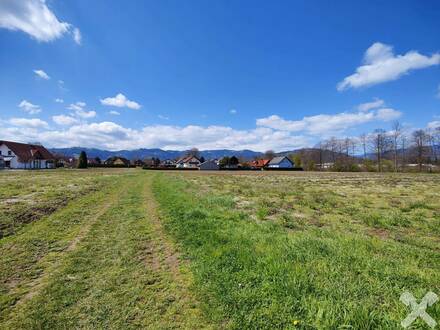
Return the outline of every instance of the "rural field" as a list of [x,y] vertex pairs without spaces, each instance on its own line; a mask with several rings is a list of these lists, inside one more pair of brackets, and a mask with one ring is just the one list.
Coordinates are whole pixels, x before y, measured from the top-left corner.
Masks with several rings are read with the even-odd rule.
[[[400,329],[400,323],[412,310],[398,300],[403,292],[409,291],[420,301],[429,290],[440,295],[440,174],[410,174],[290,172],[210,172],[146,171],[138,169],[92,169],[86,170],[0,171],[0,329],[7,329],[128,329],[132,328],[171,329]],[[427,308],[429,316],[440,323],[440,302]],[[411,329],[428,329],[426,323],[419,318],[412,324]]]

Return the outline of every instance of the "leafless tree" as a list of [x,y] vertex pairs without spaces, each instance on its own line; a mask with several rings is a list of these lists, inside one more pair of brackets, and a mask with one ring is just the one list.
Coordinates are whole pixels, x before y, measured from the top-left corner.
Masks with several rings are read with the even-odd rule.
[[436,129],[431,129],[433,128],[429,129],[426,132],[427,143],[429,144],[429,151],[430,153],[429,158],[432,162],[436,163],[438,162],[437,151],[437,144]]
[[186,152],[187,157],[188,156],[192,156],[198,158],[200,158],[200,154],[199,149],[194,147],[195,148],[192,148]]
[[268,150],[267,152],[266,150],[264,157],[267,159],[273,159],[275,156],[275,152],[272,150]]
[[366,160],[367,156],[367,151],[368,135],[364,133],[360,135],[359,140],[363,150],[363,159]]
[[393,122],[392,127],[392,144],[394,160],[394,169],[397,173],[398,169],[398,153],[400,140],[402,133],[402,126],[400,122],[396,120],[396,121]]
[[418,164],[419,166],[419,171],[421,172],[422,170],[423,162],[425,155],[425,151],[427,139],[427,135],[425,131],[423,130],[415,130],[412,135]]
[[389,144],[389,140],[385,130],[381,129],[376,129],[371,136],[370,141],[370,142],[372,149],[376,155],[376,159],[378,167],[378,171],[382,173],[383,157],[383,156],[386,150],[387,151]]

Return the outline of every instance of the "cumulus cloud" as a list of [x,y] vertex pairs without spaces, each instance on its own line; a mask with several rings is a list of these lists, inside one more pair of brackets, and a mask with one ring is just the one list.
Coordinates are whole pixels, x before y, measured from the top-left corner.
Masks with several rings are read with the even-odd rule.
[[49,129],[47,123],[32,122],[32,129],[20,129],[19,125],[25,125],[31,126],[31,122],[15,119],[15,126],[7,125],[3,127],[0,121],[0,127],[3,138],[26,141],[38,140],[50,147],[83,146],[114,150],[144,148],[158,148],[178,150],[184,150],[194,147],[201,149],[233,149],[237,150],[248,149],[263,151],[271,149],[277,151],[290,150],[313,145],[321,138],[341,133],[358,125],[375,121],[387,121],[395,119],[401,115],[400,111],[383,107],[350,113],[346,112],[334,114],[321,114],[304,118],[300,120],[288,120],[276,115],[258,119],[255,127],[248,129],[236,129],[226,126],[213,125],[209,126],[189,125],[185,126],[167,125],[151,125],[138,129],[129,128],[111,121],[88,123],[75,114],[79,108],[82,112],[85,106],[85,102],[77,102],[73,108],[74,114],[70,116],[59,115],[51,118],[59,127]]
[[141,105],[134,101],[128,100],[125,95],[121,94],[123,93],[119,93],[114,97],[109,97],[100,100],[101,104],[108,106],[122,107],[126,107],[128,108],[137,110],[141,108]]
[[47,74],[47,73],[40,69],[38,70],[33,70],[34,73],[39,77],[45,80],[49,80],[50,78]]
[[94,111],[78,110],[74,113],[79,117],[86,119],[93,118],[96,116],[96,112]]
[[431,121],[433,122],[429,122],[427,125],[427,128],[432,129],[440,129],[440,121]]
[[15,31],[21,31],[26,33],[36,40],[43,42],[49,42],[62,37],[65,34],[72,33],[75,40],[77,39],[75,31],[79,30],[68,23],[60,21],[47,5],[45,0],[0,0],[0,27]]
[[396,80],[413,70],[426,68],[431,66],[440,64],[440,54],[436,53],[431,56],[423,55],[416,51],[412,50],[403,55],[395,55],[391,46],[378,42],[376,42],[366,50],[364,55],[363,64],[357,68],[355,73],[347,77],[337,85],[337,90],[342,91],[351,88],[357,88],[375,85],[384,82]]
[[73,117],[64,115],[55,115],[57,116],[53,116],[52,119],[56,124],[63,126],[70,126],[79,123],[79,120]]
[[40,106],[33,104],[30,102],[26,100],[22,100],[18,105],[22,110],[32,115],[40,113],[42,111],[40,107]]
[[111,110],[113,111],[109,111],[109,114],[114,115],[119,115],[121,114],[117,111]]
[[47,128],[49,127],[48,123],[40,119],[36,118],[29,119],[27,118],[10,118],[9,123],[15,126],[21,127],[38,128]]
[[54,101],[57,103],[64,103],[64,100],[59,98],[56,98]]
[[270,128],[282,131],[297,132],[304,132],[315,135],[328,135],[343,131],[362,124],[375,121],[388,121],[396,119],[401,116],[401,112],[390,108],[381,108],[373,110],[353,112],[355,113],[345,112],[331,115],[323,114],[307,117],[305,117],[301,120],[291,121],[293,120],[286,120],[277,115],[273,115],[265,118],[257,119],[257,126]]
[[73,103],[68,106],[67,109],[76,111],[83,110],[83,109],[86,105],[86,103],[84,102],[78,101],[80,102]]
[[14,118],[17,128],[9,125],[1,128],[3,137],[23,142],[37,140],[50,147],[71,147],[75,146],[94,147],[112,150],[159,147],[164,149],[185,150],[194,147],[201,149],[222,149],[227,148],[239,150],[244,149],[250,149],[264,151],[269,149],[278,150],[284,150],[303,147],[309,145],[310,141],[305,136],[296,136],[288,132],[273,130],[269,128],[258,127],[250,130],[237,130],[230,127],[220,126],[210,126],[206,127],[194,125],[183,126],[161,125],[146,126],[141,129],[126,128],[114,122],[80,123],[57,129],[48,129],[47,124],[34,122],[31,128],[25,130],[21,129],[25,125],[31,126],[31,123]]
[[81,118],[86,119],[94,118],[97,114],[95,111],[88,111],[84,109],[86,107],[86,103],[81,101],[79,102],[73,103],[68,106],[67,109],[72,110],[74,114],[75,115]]
[[364,111],[362,112],[368,111],[372,109],[376,109],[377,108],[382,107],[386,104],[385,103],[382,99],[377,99],[377,97],[374,101],[360,104],[357,108],[358,108],[359,111]]

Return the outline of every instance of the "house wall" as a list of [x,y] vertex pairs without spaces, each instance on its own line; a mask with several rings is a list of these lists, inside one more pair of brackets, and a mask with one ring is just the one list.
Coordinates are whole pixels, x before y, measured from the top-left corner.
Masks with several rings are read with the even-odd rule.
[[295,166],[285,158],[278,164],[270,164],[269,167],[274,168],[291,168]]
[[206,162],[208,163],[201,164],[199,168],[201,169],[199,170],[218,170],[219,168],[219,166],[213,162]]
[[[1,155],[7,160],[11,159],[10,160],[10,168],[13,169],[34,169],[38,168],[42,169],[49,168],[53,168],[52,163],[49,163],[45,160],[39,160],[39,162],[34,163],[34,161],[26,162],[20,162],[14,152],[8,148],[5,144],[1,144],[0,147]],[[11,151],[11,155],[8,155],[9,151]]]

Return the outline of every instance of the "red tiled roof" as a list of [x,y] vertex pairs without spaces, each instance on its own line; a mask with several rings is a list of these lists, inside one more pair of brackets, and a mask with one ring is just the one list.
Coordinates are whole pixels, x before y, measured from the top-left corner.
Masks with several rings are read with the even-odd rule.
[[257,159],[259,160],[255,160],[251,162],[251,165],[255,167],[265,167],[270,161],[270,159]]
[[54,156],[44,147],[40,145],[19,143],[8,141],[4,141],[0,140],[0,145],[4,144],[17,155],[18,159],[22,162],[27,162],[36,159],[49,160],[53,160]]

